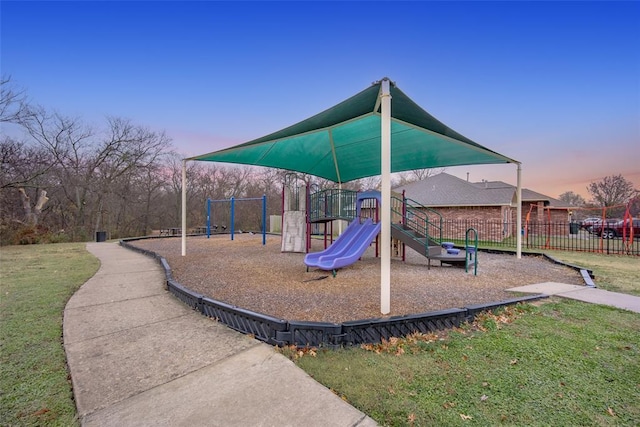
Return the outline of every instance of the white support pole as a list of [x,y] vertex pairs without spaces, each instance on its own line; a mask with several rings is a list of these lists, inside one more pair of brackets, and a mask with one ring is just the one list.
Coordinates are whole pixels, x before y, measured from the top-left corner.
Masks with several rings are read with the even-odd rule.
[[386,78],[381,81],[381,190],[381,197],[382,201],[381,208],[381,288],[381,313],[384,315],[390,313],[390,282],[391,276],[390,267],[391,249],[390,245],[391,239],[391,185],[390,181],[391,169],[391,106],[390,83]]
[[[338,187],[338,195],[339,193],[338,202],[338,215],[341,216],[342,212],[342,184],[343,183],[339,182]],[[342,235],[343,229],[343,220],[339,220],[338,223],[338,235]]]
[[516,192],[517,214],[516,224],[517,230],[517,237],[516,241],[517,245],[517,259],[521,259],[522,255],[522,196],[521,173],[521,164],[517,162],[517,187]]
[[182,232],[181,243],[181,255],[186,257],[186,228],[187,224],[186,215],[186,194],[187,194],[186,190],[187,182],[186,163],[187,159],[183,160],[182,177],[182,211],[181,209],[182,223],[181,228]]

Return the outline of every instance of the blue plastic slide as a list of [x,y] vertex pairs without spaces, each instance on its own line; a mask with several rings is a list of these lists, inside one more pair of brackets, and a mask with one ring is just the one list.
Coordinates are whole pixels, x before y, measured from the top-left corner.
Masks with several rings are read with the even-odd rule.
[[354,220],[332,245],[324,251],[305,255],[305,264],[309,267],[315,267],[323,270],[334,271],[340,268],[350,265],[359,259],[372,242],[376,235],[380,232],[381,224],[374,224],[371,219],[367,219],[364,223],[360,224],[358,220]]
[[362,224],[357,220],[352,221],[348,226],[332,245],[320,252],[310,253],[305,256],[304,262],[309,267],[317,267],[321,257],[330,256],[340,256],[349,245],[358,233],[362,231],[362,225],[369,224],[373,221],[368,219]]

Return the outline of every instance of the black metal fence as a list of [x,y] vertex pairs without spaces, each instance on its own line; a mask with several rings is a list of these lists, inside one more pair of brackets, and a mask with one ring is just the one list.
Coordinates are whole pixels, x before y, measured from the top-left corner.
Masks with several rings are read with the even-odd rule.
[[[640,256],[640,233],[636,233],[631,239],[628,234],[613,237],[596,234],[582,227],[578,223],[562,222],[543,222],[523,223],[520,231],[522,238],[522,246],[523,250],[539,251],[544,250],[555,250],[589,252],[609,254]],[[517,228],[515,223],[496,221],[470,220],[444,220],[443,227],[443,239],[464,246],[464,232],[471,227],[478,231],[479,245],[482,248],[516,249]]]

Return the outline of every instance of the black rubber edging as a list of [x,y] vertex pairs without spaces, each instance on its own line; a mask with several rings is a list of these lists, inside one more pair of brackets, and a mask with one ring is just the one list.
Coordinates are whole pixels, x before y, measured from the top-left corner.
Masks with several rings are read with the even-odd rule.
[[[206,316],[211,317],[231,328],[254,337],[269,344],[281,346],[294,345],[299,347],[322,346],[333,348],[377,342],[390,336],[400,336],[425,329],[418,324],[430,324],[429,329],[445,329],[448,324],[458,326],[461,319],[471,321],[478,313],[493,310],[501,307],[548,298],[544,293],[495,302],[467,306],[463,308],[391,317],[350,321],[339,324],[323,322],[289,321],[272,317],[208,298],[194,292],[180,284],[172,277],[171,268],[165,258],[154,252],[131,245],[130,241],[143,240],[150,237],[122,239],[118,243],[126,248],[156,259],[165,271],[167,289],[177,298],[190,307]],[[354,332],[355,327],[364,325],[372,328],[367,333],[360,335]],[[215,314],[205,309],[206,305],[224,308],[222,317],[219,311]],[[390,335],[390,331],[398,332],[398,335]],[[449,319],[445,318],[447,314],[453,315]]]

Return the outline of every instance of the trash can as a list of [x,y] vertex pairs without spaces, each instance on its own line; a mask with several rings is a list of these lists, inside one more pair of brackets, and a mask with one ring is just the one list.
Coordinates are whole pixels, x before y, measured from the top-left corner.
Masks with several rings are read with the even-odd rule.
[[107,233],[106,231],[97,231],[96,234],[96,242],[104,242],[106,241]]
[[579,225],[577,222],[573,222],[569,224],[569,230],[570,234],[578,234],[579,229]]

